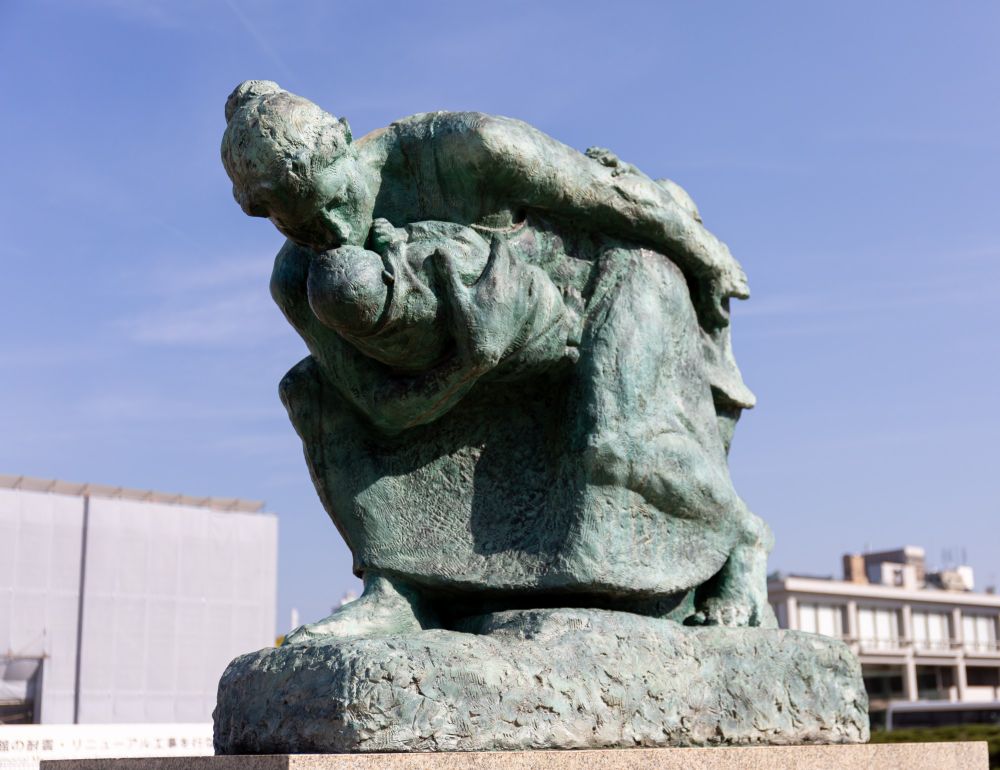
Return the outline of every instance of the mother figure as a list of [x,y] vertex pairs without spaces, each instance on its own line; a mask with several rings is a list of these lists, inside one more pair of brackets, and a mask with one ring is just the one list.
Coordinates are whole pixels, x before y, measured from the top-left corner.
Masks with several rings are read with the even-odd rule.
[[365,593],[327,618],[292,632],[289,644],[330,637],[376,636],[461,625],[463,616],[518,607],[587,606],[656,615],[692,624],[774,625],[766,597],[765,572],[771,533],[734,493],[726,457],[736,420],[753,402],[729,350],[729,300],[748,297],[745,275],[726,247],[705,229],[690,197],[670,180],[654,180],[598,147],[581,154],[517,120],[469,112],[423,112],[353,141],[348,123],[268,81],[246,81],[227,100],[222,156],[237,200],[247,215],[268,218],[288,240],[277,256],[271,283],[273,297],[312,353],[285,376],[280,389],[323,504],[350,547]]

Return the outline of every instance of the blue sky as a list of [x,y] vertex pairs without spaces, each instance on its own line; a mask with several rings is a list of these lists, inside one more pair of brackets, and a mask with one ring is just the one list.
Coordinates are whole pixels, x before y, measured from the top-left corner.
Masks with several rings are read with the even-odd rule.
[[520,117],[574,147],[606,145],[653,176],[669,176],[690,190],[708,225],[746,266],[754,296],[734,311],[736,353],[760,405],[740,423],[731,459],[737,489],[777,534],[772,568],[833,574],[844,551],[922,543],[935,564],[945,548],[965,548],[981,586],[1000,579],[997,294],[1000,277],[1000,52],[1000,5],[989,2],[757,2],[296,2],[181,0],[3,0],[0,4],[0,180],[0,472],[264,500],[280,517],[279,628],[295,605],[305,620],[322,616],[354,582],[347,552],[312,491],[298,444],[276,395],[277,381],[306,351],[270,301],[266,280],[281,238],[266,221],[246,219],[234,202],[219,157],[225,95],[244,78],[271,78],[350,120],[356,136],[419,110],[471,109]]

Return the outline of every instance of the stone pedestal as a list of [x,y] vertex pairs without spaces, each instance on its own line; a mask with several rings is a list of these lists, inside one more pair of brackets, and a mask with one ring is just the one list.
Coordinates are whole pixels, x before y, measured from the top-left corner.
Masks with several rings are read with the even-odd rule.
[[680,749],[648,749],[528,752],[337,755],[286,755],[103,760],[43,761],[40,770],[831,770],[988,770],[987,744],[983,742],[954,743]]
[[576,609],[507,611],[477,618],[470,633],[436,630],[380,638],[341,640],[268,649],[237,658],[222,676],[215,716],[215,747],[218,754],[492,751],[730,745],[860,743],[868,738],[867,700],[857,660],[840,641],[805,633],[757,628],[686,627],[672,621],[619,612]]

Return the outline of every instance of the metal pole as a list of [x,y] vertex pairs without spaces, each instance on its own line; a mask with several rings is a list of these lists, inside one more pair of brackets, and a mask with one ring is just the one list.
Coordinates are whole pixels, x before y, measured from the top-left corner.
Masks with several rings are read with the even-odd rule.
[[84,613],[86,574],[90,505],[90,495],[86,493],[83,497],[83,513],[81,539],[81,548],[76,645],[74,689],[73,723],[78,725],[80,716],[81,690],[82,647],[84,628]]

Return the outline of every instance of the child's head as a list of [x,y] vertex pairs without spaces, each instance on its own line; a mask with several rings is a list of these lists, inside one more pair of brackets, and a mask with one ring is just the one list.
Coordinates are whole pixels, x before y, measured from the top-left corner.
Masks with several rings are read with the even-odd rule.
[[308,300],[313,313],[326,326],[350,337],[363,337],[372,334],[377,328],[388,300],[389,292],[382,258],[376,253],[357,246],[344,246],[319,255],[311,261],[307,281]]
[[271,218],[277,228],[294,241],[317,250],[363,243],[371,223],[373,198],[358,162],[349,127],[344,119],[339,120],[308,100],[285,91],[271,81],[245,81],[226,100],[227,127],[222,142],[222,161],[233,183],[234,196],[247,215]]

